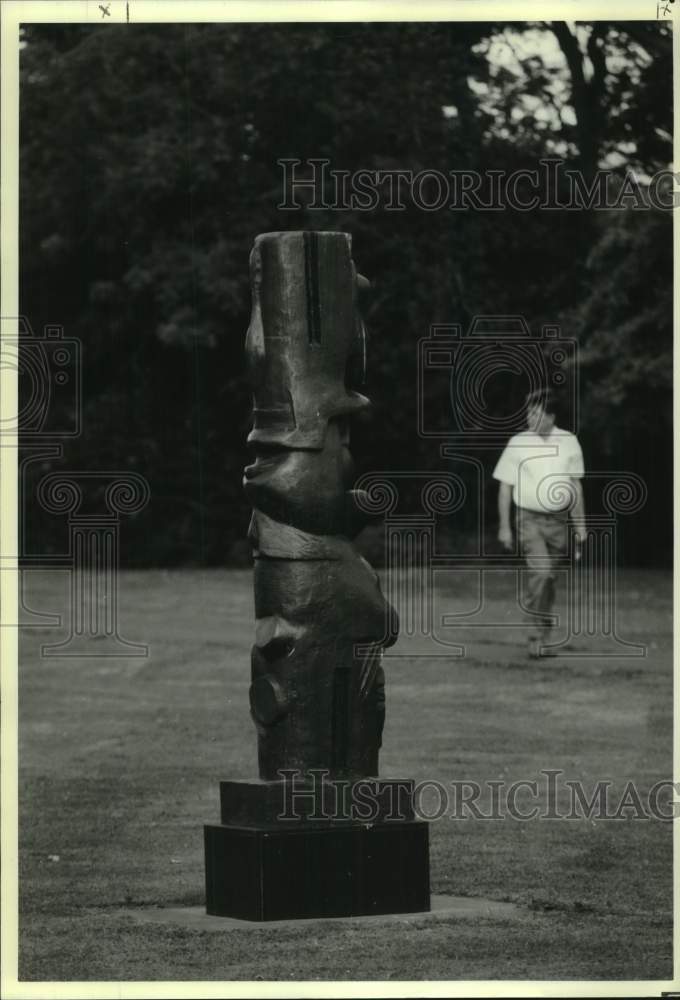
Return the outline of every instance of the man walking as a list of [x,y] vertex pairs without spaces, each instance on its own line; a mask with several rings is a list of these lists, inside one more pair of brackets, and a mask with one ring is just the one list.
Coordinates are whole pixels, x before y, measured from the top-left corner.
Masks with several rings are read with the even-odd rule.
[[[547,642],[552,621],[551,614],[555,596],[555,565],[558,558],[567,552],[569,516],[573,517],[578,547],[585,539],[585,509],[581,479],[584,474],[582,450],[575,435],[556,426],[557,398],[551,389],[540,389],[529,394],[526,400],[527,428],[510,439],[493,472],[493,477],[498,480],[499,541],[508,550],[514,549],[510,515],[512,500],[517,508],[517,526],[519,545],[528,567],[528,585],[524,605],[533,615],[529,636],[528,656],[532,658],[552,654],[541,644]],[[577,546],[576,559],[581,554]]]

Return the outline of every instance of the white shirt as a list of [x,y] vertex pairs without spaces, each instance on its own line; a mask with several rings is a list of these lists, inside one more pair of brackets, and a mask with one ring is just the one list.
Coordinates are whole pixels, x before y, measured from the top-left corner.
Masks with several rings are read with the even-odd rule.
[[575,495],[571,479],[584,477],[584,467],[582,451],[577,438],[572,433],[554,426],[546,438],[530,430],[521,431],[510,439],[493,472],[494,478],[513,487],[513,500],[518,507],[538,512],[555,512],[572,506]]

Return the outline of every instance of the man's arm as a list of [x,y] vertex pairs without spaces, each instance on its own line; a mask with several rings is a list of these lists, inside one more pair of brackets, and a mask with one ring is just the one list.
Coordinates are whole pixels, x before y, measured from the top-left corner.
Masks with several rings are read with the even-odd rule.
[[499,481],[498,506],[499,522],[498,540],[508,550],[513,550],[513,538],[510,519],[513,485],[517,483],[518,469],[517,449],[512,447],[516,438],[512,438],[502,453],[493,471],[493,477]]
[[506,549],[511,550],[513,547],[513,537],[510,520],[510,516],[512,495],[512,486],[504,482],[499,483],[498,503],[499,525],[498,540]]
[[574,488],[575,498],[571,511],[571,517],[575,527],[576,536],[581,543],[585,542],[586,538],[586,514],[583,490],[581,480],[573,477],[571,481]]

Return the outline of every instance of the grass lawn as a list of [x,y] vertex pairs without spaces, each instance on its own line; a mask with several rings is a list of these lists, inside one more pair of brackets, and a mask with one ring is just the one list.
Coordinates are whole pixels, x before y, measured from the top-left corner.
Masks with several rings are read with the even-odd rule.
[[[517,918],[457,918],[363,925],[359,921],[217,933],[159,923],[140,925],[120,910],[144,906],[197,906],[204,901],[202,826],[219,820],[218,780],[257,776],[256,741],[248,710],[249,652],[254,630],[251,571],[133,571],[120,576],[120,629],[126,639],[149,644],[149,658],[101,658],[94,639],[91,658],[43,659],[40,645],[64,638],[65,628],[22,628],[20,653],[20,980],[563,979],[668,979],[672,977],[672,824],[658,819],[486,820],[441,818],[430,825],[432,892],[483,897],[520,903]],[[577,657],[527,662],[520,632],[502,625],[514,595],[512,574],[496,573],[488,588],[488,628],[461,627],[447,633],[449,640],[466,643],[466,655],[421,656],[407,636],[386,659],[388,711],[380,773],[439,781],[540,780],[542,769],[557,769],[591,789],[597,780],[610,780],[613,806],[630,779],[642,798],[656,781],[672,778],[672,578],[663,572],[624,571],[617,580],[620,636],[648,647],[644,659]],[[65,611],[69,579],[62,570],[26,573],[28,605],[45,612]],[[457,612],[473,599],[467,578],[448,575],[437,582],[437,609]]]

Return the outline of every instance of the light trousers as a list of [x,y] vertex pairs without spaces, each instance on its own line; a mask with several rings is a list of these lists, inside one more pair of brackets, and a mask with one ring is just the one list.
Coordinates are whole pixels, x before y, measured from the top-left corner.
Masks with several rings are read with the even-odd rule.
[[551,614],[555,599],[556,567],[558,562],[568,551],[569,510],[552,513],[530,511],[523,508],[517,508],[517,527],[520,549],[527,563],[523,601],[525,609],[533,614],[529,635],[530,640],[544,638],[551,624]]

